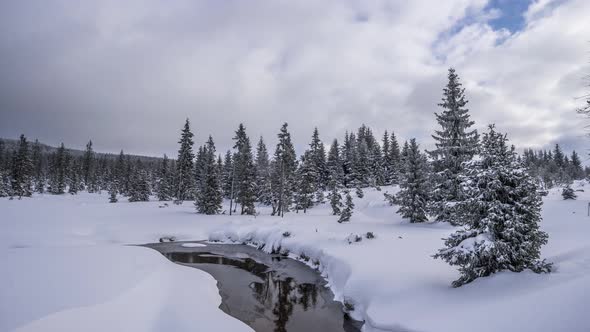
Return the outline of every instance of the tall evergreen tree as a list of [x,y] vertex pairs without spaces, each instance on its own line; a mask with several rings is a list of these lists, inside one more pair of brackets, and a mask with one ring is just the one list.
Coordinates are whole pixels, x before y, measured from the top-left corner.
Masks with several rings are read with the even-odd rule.
[[403,164],[400,185],[400,190],[397,195],[395,200],[400,206],[398,213],[401,213],[402,217],[408,219],[412,223],[427,221],[426,213],[429,196],[428,180],[429,176],[428,163],[425,155],[421,153],[415,139],[411,139],[409,144],[406,142],[404,146],[403,158],[402,162]]
[[480,277],[484,277],[503,270],[518,272],[528,269],[538,273],[550,271],[552,265],[540,260],[540,247],[547,242],[548,236],[539,227],[542,200],[537,192],[537,184],[518,161],[513,151],[508,148],[506,136],[495,131],[494,127],[490,126],[489,131],[485,133],[482,142],[481,159],[467,163],[466,172],[461,184],[466,190],[466,198],[458,204],[459,215],[462,219],[463,228],[450,235],[445,241],[445,247],[433,256],[442,259],[450,264],[459,266],[461,277],[452,283],[456,287],[470,282]]
[[11,178],[12,181],[11,186],[12,192],[15,196],[22,197],[30,197],[32,193],[32,184],[33,166],[28,142],[24,135],[21,135],[16,149],[13,154]]
[[45,175],[43,161],[43,157],[41,151],[41,146],[38,140],[35,140],[32,149],[32,161],[33,169],[34,187],[36,192],[40,193],[44,193],[45,189]]
[[195,189],[195,185],[193,163],[195,157],[193,151],[193,134],[190,129],[190,124],[188,118],[187,119],[181,133],[181,137],[179,141],[180,146],[176,166],[175,197],[177,202],[181,202],[185,200],[192,199]]
[[346,199],[345,203],[344,208],[341,212],[338,221],[340,223],[345,222],[349,222],[352,216],[354,208],[354,203],[349,191],[347,190],[346,189],[345,195]]
[[294,187],[294,181],[297,164],[296,154],[292,143],[290,134],[288,131],[288,124],[284,122],[278,135],[278,142],[275,150],[271,173],[272,202],[273,210],[272,215],[283,216],[285,212],[289,212],[290,206],[292,202]]
[[71,160],[68,169],[69,176],[68,177],[68,193],[73,194],[77,194],[79,189],[81,185],[80,172],[80,165],[79,165],[77,160],[73,159],[75,160]]
[[331,208],[332,208],[332,214],[335,215],[340,215],[342,210],[341,209],[343,205],[342,202],[342,197],[337,187],[333,186],[331,189],[329,196]]
[[335,188],[342,188],[344,185],[344,171],[342,161],[340,155],[340,147],[337,139],[334,139],[330,147],[327,160],[328,182],[328,186],[331,191]]
[[399,184],[399,176],[401,165],[401,161],[400,150],[398,142],[394,132],[392,132],[390,138],[390,145],[389,152],[386,156],[386,162],[388,166],[388,176],[390,180],[390,183],[395,184]]
[[127,177],[128,177],[127,171],[126,160],[123,150],[121,150],[115,165],[114,178],[118,186],[117,191],[118,193],[122,194],[125,192],[124,183],[125,182]]
[[244,125],[240,124],[234,138],[235,143],[234,148],[236,151],[233,162],[235,163],[234,168],[236,200],[241,206],[241,214],[255,215],[255,202],[256,196],[255,192],[256,186],[256,176],[253,159],[252,150],[249,137],[247,136]]
[[304,213],[313,206],[314,200],[313,201],[319,175],[317,171],[312,152],[308,150],[301,158],[296,174],[295,200],[296,210],[302,209]]
[[256,200],[265,205],[270,205],[272,201],[271,187],[270,170],[270,162],[268,152],[265,144],[261,136],[257,146],[256,160],[255,164],[256,174]]
[[200,177],[202,182],[198,197],[195,205],[199,213],[210,215],[217,214],[220,212],[223,198],[222,194],[219,170],[216,163],[216,151],[213,139],[210,135],[209,138],[203,150],[203,156],[201,173]]
[[68,181],[67,176],[67,170],[69,157],[67,152],[63,143],[59,147],[56,152],[52,154],[50,169],[51,167],[50,186],[50,192],[53,194],[65,194],[66,185]]
[[109,195],[109,201],[110,203],[114,203],[118,202],[117,196],[118,188],[117,182],[118,181],[114,180],[110,183],[108,191]]
[[148,176],[147,172],[143,168],[143,166],[140,160],[141,159],[137,159],[134,166],[131,169],[131,176],[130,180],[128,196],[130,197],[127,199],[131,202],[145,201],[149,201],[149,197],[151,193]]
[[322,142],[319,137],[319,132],[316,126],[313,133],[311,142],[309,146],[310,155],[309,156],[312,169],[313,167],[313,172],[317,175],[315,179],[313,186],[315,190],[315,203],[322,203],[324,200],[323,191],[327,188],[328,182],[328,173],[326,161],[326,155],[324,146]]
[[233,174],[234,173],[233,162],[232,163],[233,158],[231,153],[232,152],[228,150],[225,155],[223,164],[222,185],[223,192],[225,198],[231,198],[232,191],[235,184],[233,180],[234,179]]
[[573,151],[571,157],[570,168],[571,166],[571,171],[570,171],[572,179],[577,180],[583,179],[584,177],[584,171],[582,167],[582,163],[576,151]]
[[171,175],[168,158],[165,153],[161,162],[157,180],[156,195],[160,201],[166,201],[170,200],[173,194],[171,184]]
[[468,102],[465,97],[464,90],[454,69],[450,68],[448,74],[448,83],[444,89],[442,101],[439,105],[443,110],[440,114],[435,113],[436,119],[441,127],[432,137],[436,140],[436,148],[428,153],[433,158],[434,174],[433,178],[435,185],[433,193],[433,204],[431,210],[436,216],[436,221],[448,221],[455,224],[457,219],[453,215],[453,206],[464,198],[461,191],[460,178],[463,171],[463,163],[470,160],[476,154],[478,146],[478,136],[476,131],[469,128],[475,123],[469,119],[468,109],[465,107]]
[[82,174],[83,178],[82,180],[88,192],[94,192],[97,190],[94,176],[95,168],[95,155],[92,146],[92,142],[91,140],[86,144],[86,149],[83,156],[82,167]]

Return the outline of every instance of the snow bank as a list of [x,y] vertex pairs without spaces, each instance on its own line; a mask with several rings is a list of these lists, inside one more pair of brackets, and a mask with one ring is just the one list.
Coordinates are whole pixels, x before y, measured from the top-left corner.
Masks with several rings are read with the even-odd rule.
[[170,262],[158,253],[148,248],[127,246],[93,246],[89,247],[77,247],[12,249],[1,252],[1,261],[10,268],[4,269],[0,279],[0,331],[124,331],[194,331],[200,329],[207,331],[221,330],[230,331],[252,331],[246,325],[226,315],[217,308],[221,302],[216,286],[216,281],[209,275],[199,270],[185,268]]

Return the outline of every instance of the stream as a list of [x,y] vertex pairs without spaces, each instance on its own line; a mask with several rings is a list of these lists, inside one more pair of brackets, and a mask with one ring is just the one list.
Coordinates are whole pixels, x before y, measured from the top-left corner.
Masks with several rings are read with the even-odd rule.
[[311,332],[315,331],[330,332],[337,331],[356,332],[361,330],[362,322],[351,319],[344,311],[341,303],[333,300],[334,296],[324,280],[317,271],[299,261],[278,255],[268,254],[247,245],[171,242],[145,245],[158,251],[173,262],[202,270],[212,275],[216,279],[222,301],[219,309],[245,323],[258,332]]

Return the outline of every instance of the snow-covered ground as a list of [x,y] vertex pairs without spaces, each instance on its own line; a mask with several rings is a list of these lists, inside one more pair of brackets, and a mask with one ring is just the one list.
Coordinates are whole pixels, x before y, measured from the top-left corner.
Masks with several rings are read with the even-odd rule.
[[[219,215],[215,216],[197,215],[190,201],[181,206],[165,206],[159,202],[109,204],[107,195],[86,194],[59,196],[44,195],[20,200],[0,199],[0,331],[89,331],[182,331],[186,330],[221,331],[250,330],[246,325],[226,315],[216,307],[221,303],[213,278],[203,272],[173,264],[151,249],[125,245],[155,242],[162,236],[174,236],[180,240],[214,240],[256,243],[268,251],[279,248],[295,256],[309,257],[309,264],[317,263],[338,298],[354,305],[354,316],[366,320],[365,331],[397,329],[416,331],[590,331],[590,317],[585,313],[590,304],[590,219],[587,215],[590,187],[587,183],[587,192],[578,192],[578,201],[562,201],[559,190],[552,190],[544,200],[542,228],[549,233],[549,244],[543,248],[543,257],[555,263],[556,272],[547,275],[503,272],[456,289],[450,287],[450,282],[458,277],[457,271],[443,262],[430,258],[453,228],[446,224],[407,224],[383,201],[383,192],[394,189],[366,190],[364,199],[355,199],[356,209],[350,223],[338,224],[328,205],[312,209],[306,214],[288,213],[284,219],[269,216],[266,208],[256,217]],[[350,243],[351,233],[361,236],[363,241]],[[372,232],[377,238],[367,239],[366,232]]]

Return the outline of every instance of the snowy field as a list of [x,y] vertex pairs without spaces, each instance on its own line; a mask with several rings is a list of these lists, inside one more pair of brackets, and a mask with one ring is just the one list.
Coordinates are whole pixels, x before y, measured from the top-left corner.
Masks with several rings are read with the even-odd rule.
[[[201,271],[176,265],[150,249],[126,245],[156,242],[163,236],[174,236],[179,240],[212,240],[263,245],[266,251],[280,248],[294,257],[309,257],[309,265],[316,265],[329,282],[338,299],[354,305],[353,316],[366,320],[365,331],[520,331],[590,331],[590,317],[586,312],[590,305],[590,219],[587,215],[590,187],[587,183],[587,192],[578,192],[578,201],[562,201],[559,190],[552,190],[544,200],[542,228],[550,235],[549,242],[542,250],[543,257],[554,263],[556,271],[547,275],[503,272],[456,289],[449,286],[459,273],[444,262],[430,258],[443,244],[441,240],[454,229],[446,224],[407,224],[383,201],[383,192],[392,188],[366,190],[364,199],[355,199],[356,208],[350,224],[337,224],[328,204],[303,213],[288,213],[284,219],[268,216],[268,209],[260,209],[261,215],[254,217],[220,215],[216,216],[197,215],[191,202],[163,207],[161,202],[109,204],[107,194],[47,195],[19,200],[0,199],[0,263],[0,331],[250,331],[249,327],[218,309],[221,300],[213,278]],[[350,244],[351,234],[361,235],[362,241]],[[366,232],[373,232],[376,238],[367,240]]]

